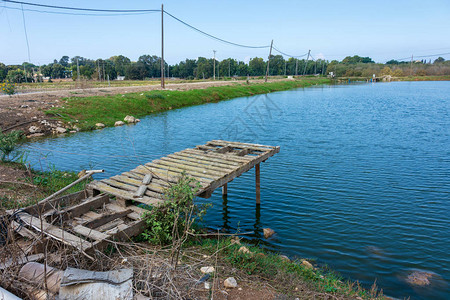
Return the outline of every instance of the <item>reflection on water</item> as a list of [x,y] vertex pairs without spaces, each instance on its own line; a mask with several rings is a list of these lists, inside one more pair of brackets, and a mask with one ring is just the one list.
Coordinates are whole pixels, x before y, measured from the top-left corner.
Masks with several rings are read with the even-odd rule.
[[[395,82],[390,83],[349,86],[320,87],[275,93],[265,96],[243,98],[176,110],[149,116],[136,125],[77,134],[63,138],[48,139],[31,144],[30,158],[36,168],[54,166],[59,169],[77,170],[91,168],[104,168],[106,173],[97,177],[115,175],[162,156],[215,139],[231,139],[246,142],[281,146],[281,151],[261,166],[261,207],[255,206],[255,183],[254,172],[250,171],[229,183],[227,198],[218,190],[208,199],[199,199],[198,203],[214,203],[205,217],[205,223],[211,228],[233,232],[255,231],[249,239],[270,249],[290,256],[316,259],[319,264],[327,264],[349,278],[357,279],[369,288],[375,280],[387,295],[401,298],[409,296],[413,299],[447,299],[450,276],[450,107],[449,102],[450,82]],[[399,275],[414,269],[424,270],[436,274],[428,287],[412,287]],[[278,234],[269,240],[263,239],[262,230],[265,226],[274,229]]]

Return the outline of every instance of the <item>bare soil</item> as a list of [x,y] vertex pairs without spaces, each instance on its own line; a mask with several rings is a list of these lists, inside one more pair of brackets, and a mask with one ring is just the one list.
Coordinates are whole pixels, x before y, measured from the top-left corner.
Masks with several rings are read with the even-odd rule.
[[[62,126],[62,123],[57,120],[45,115],[45,111],[51,108],[62,104],[61,99],[67,97],[75,96],[77,97],[100,96],[105,95],[130,93],[161,89],[160,85],[148,85],[146,86],[109,87],[48,91],[39,91],[14,95],[12,96],[4,95],[0,95],[0,128],[2,131],[17,130],[21,130],[28,136],[32,134],[35,136],[51,134],[57,126]],[[167,90],[181,90],[202,89],[215,86],[219,86],[232,85],[237,83],[241,83],[244,81],[212,81],[210,82],[178,83],[170,83],[165,85]],[[29,131],[30,126],[34,126],[39,129],[33,133]],[[251,82],[257,82],[261,80],[254,80]]]

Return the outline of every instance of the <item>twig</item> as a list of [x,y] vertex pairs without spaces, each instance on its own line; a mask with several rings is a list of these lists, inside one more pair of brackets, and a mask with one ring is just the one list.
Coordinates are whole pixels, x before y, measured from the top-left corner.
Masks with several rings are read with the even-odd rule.
[[14,181],[10,181],[0,180],[0,183],[15,184],[24,185],[36,188],[38,187],[35,185],[23,182]]

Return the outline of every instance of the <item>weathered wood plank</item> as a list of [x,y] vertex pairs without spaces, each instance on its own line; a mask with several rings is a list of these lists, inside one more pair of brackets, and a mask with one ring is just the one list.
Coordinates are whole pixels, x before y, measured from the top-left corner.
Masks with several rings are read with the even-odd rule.
[[251,150],[247,148],[240,150],[238,152],[237,151],[235,155],[239,156],[243,156],[248,154],[251,153]]
[[141,198],[143,196],[147,189],[147,186],[146,185],[143,185],[139,186],[135,193],[133,195],[134,198]]
[[213,191],[217,188],[222,186],[226,183],[241,175],[242,174],[255,166],[255,165],[260,163],[270,157],[279,152],[280,147],[275,147],[274,149],[263,154],[259,156],[258,156],[250,162],[240,167],[234,171],[228,174],[224,177],[211,183],[210,187],[209,188],[204,190],[205,194],[209,193]]
[[132,196],[132,194],[126,191],[120,190],[122,189],[115,188],[105,183],[98,181],[92,183],[93,188],[107,193],[113,195],[117,197],[121,197],[128,200],[133,200],[151,206],[160,204],[164,202],[164,200],[146,196],[142,197],[144,198],[134,199]]
[[[142,174],[151,172],[155,175],[157,175],[159,179],[168,181],[169,182],[173,183],[177,183],[181,177],[182,173],[180,170],[176,171],[164,169],[154,168],[147,165],[143,166],[139,166],[133,170],[131,171],[133,172],[142,173]],[[191,175],[191,177],[192,177],[201,183],[205,184],[209,184],[213,179],[210,179]],[[194,184],[191,185],[194,186]]]
[[212,151],[216,153],[221,153],[221,154],[229,152],[234,149],[232,148],[234,147],[228,146],[230,145],[226,145],[224,146],[219,148],[215,150]]
[[79,204],[68,208],[67,209],[62,211],[61,216],[62,220],[66,220],[72,218],[81,216],[83,214],[92,210],[100,207],[109,200],[109,196],[105,194],[100,194],[100,195],[90,198]]
[[41,232],[50,237],[63,243],[74,247],[79,249],[83,251],[89,248],[92,245],[87,241],[70,233],[48,223],[24,212],[22,212],[17,215],[21,220],[29,226],[36,230],[36,231]]
[[151,175],[153,174],[146,174],[142,180],[142,182],[144,185],[148,185],[151,181],[153,176]]
[[229,171],[228,169],[224,169],[216,168],[212,166],[208,165],[204,165],[196,163],[191,162],[186,160],[182,160],[177,158],[164,157],[159,160],[160,161],[165,161],[160,163],[169,165],[180,166],[192,168],[197,168],[200,172],[200,170],[204,173],[210,174],[214,176],[222,176]]
[[[137,200],[134,196],[134,192],[135,192],[137,188],[136,186],[121,182],[111,178],[109,179],[104,179],[100,181],[102,182],[116,188],[122,189],[122,190],[127,192],[127,197],[124,199],[133,200]],[[163,194],[164,190],[159,188],[160,192],[155,192],[156,187],[152,186],[150,191],[150,186],[146,186],[149,188],[145,191],[145,195],[150,197],[159,198],[163,198],[162,192]]]
[[91,228],[93,229],[101,226],[116,219],[118,219],[128,215],[128,214],[132,212],[132,210],[128,209],[123,211],[115,213],[103,213],[99,218],[95,219],[94,219],[83,224],[82,225],[86,227]]
[[248,148],[252,150],[254,150],[264,152],[273,150],[276,147],[272,146],[269,146],[256,144],[246,143],[235,142],[219,140],[214,140],[207,142],[206,145],[222,146],[231,146],[235,148],[239,148],[243,149]]
[[71,203],[85,198],[85,191],[80,191],[75,193],[74,193],[56,198],[57,199],[50,200],[40,204],[32,205],[23,209],[23,210],[31,215],[38,216],[43,214],[48,211],[52,209],[60,209],[65,207]]
[[[142,181],[136,180],[132,178],[122,175],[117,175],[110,178],[111,179],[136,187],[143,185]],[[146,185],[148,189],[154,191],[158,193],[164,193],[166,189],[166,186],[160,185],[157,181],[159,180],[152,180],[152,182]]]
[[91,228],[86,227],[81,225],[77,225],[72,228],[72,229],[74,232],[84,236],[85,237],[94,240],[103,240],[108,238],[109,237],[108,235],[98,231]]
[[[176,160],[181,161],[184,163],[199,167],[204,167],[212,170],[221,172],[222,171],[231,171],[235,168],[232,166],[206,160],[201,160],[197,158],[189,156],[185,156],[173,154],[167,156],[167,158],[173,159]],[[165,158],[160,158],[163,159],[167,159]]]
[[240,165],[240,163],[231,161],[223,160],[219,158],[209,157],[197,154],[188,153],[182,152],[178,152],[167,156],[170,156],[186,158],[188,158],[193,160],[197,160],[199,163],[212,164],[213,164],[217,166],[226,168],[233,169]]
[[[125,207],[128,209],[133,211],[126,216],[129,218],[134,220],[138,220],[142,219],[140,217],[142,213],[140,211],[144,209],[139,210],[133,209],[135,208],[139,209],[139,208],[133,205],[132,205]],[[125,209],[122,207],[118,205],[111,203],[105,206],[109,210],[116,212],[123,212]],[[135,211],[139,211],[141,213],[139,213]]]
[[211,175],[198,172],[190,170],[182,169],[177,167],[164,165],[162,164],[158,164],[151,162],[153,163],[147,163],[146,166],[164,171],[173,172],[177,172],[181,175],[184,171],[187,175],[196,179],[200,181],[205,181],[202,179],[206,179],[211,182],[215,180],[215,177]]
[[224,160],[231,161],[239,163],[245,163],[252,159],[253,158],[243,157],[238,157],[234,155],[219,154],[214,152],[204,152],[199,150],[191,149],[190,149],[182,151],[185,153],[189,153],[201,155],[208,157],[218,158]]

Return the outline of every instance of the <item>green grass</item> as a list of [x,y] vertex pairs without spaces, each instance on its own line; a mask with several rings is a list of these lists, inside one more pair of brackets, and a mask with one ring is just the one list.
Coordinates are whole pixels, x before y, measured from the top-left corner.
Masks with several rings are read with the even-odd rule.
[[326,78],[305,78],[300,80],[275,82],[271,83],[241,84],[184,91],[154,90],[153,91],[122,94],[101,96],[83,97],[69,97],[63,99],[63,106],[46,111],[47,114],[54,115],[67,123],[75,124],[83,131],[95,129],[95,123],[102,123],[108,126],[113,126],[116,121],[123,120],[126,115],[132,115],[138,118],[154,113],[182,107],[201,104],[239,97],[248,96],[309,86],[317,84],[323,84],[331,82]]
[[275,253],[270,252],[259,247],[248,245],[244,245],[253,253],[245,253],[237,251],[243,245],[233,244],[230,239],[223,239],[219,241],[215,239],[204,239],[197,242],[203,251],[209,254],[214,254],[219,249],[224,249],[219,252],[220,258],[225,260],[232,266],[244,271],[250,275],[254,275],[278,282],[288,288],[291,287],[294,294],[295,280],[300,280],[311,288],[319,292],[328,293],[349,298],[361,297],[365,299],[384,299],[382,292],[378,292],[375,286],[370,290],[363,289],[358,283],[346,281],[339,275],[332,271],[326,268],[319,268],[311,269],[306,267],[301,264],[302,260],[287,261]]
[[[32,170],[33,180],[28,177],[20,178],[19,181],[34,185],[37,187],[33,187],[26,185],[3,183],[0,184],[1,188],[6,188],[11,191],[13,195],[5,196],[0,195],[0,209],[15,209],[28,206],[35,203],[56,192],[78,179],[77,173],[69,171],[60,171],[54,169],[49,171],[40,171]],[[77,184],[61,194],[60,196],[76,192],[84,189],[88,181],[84,181]],[[2,164],[8,165],[18,169],[26,169],[23,164],[12,162],[0,162]]]

